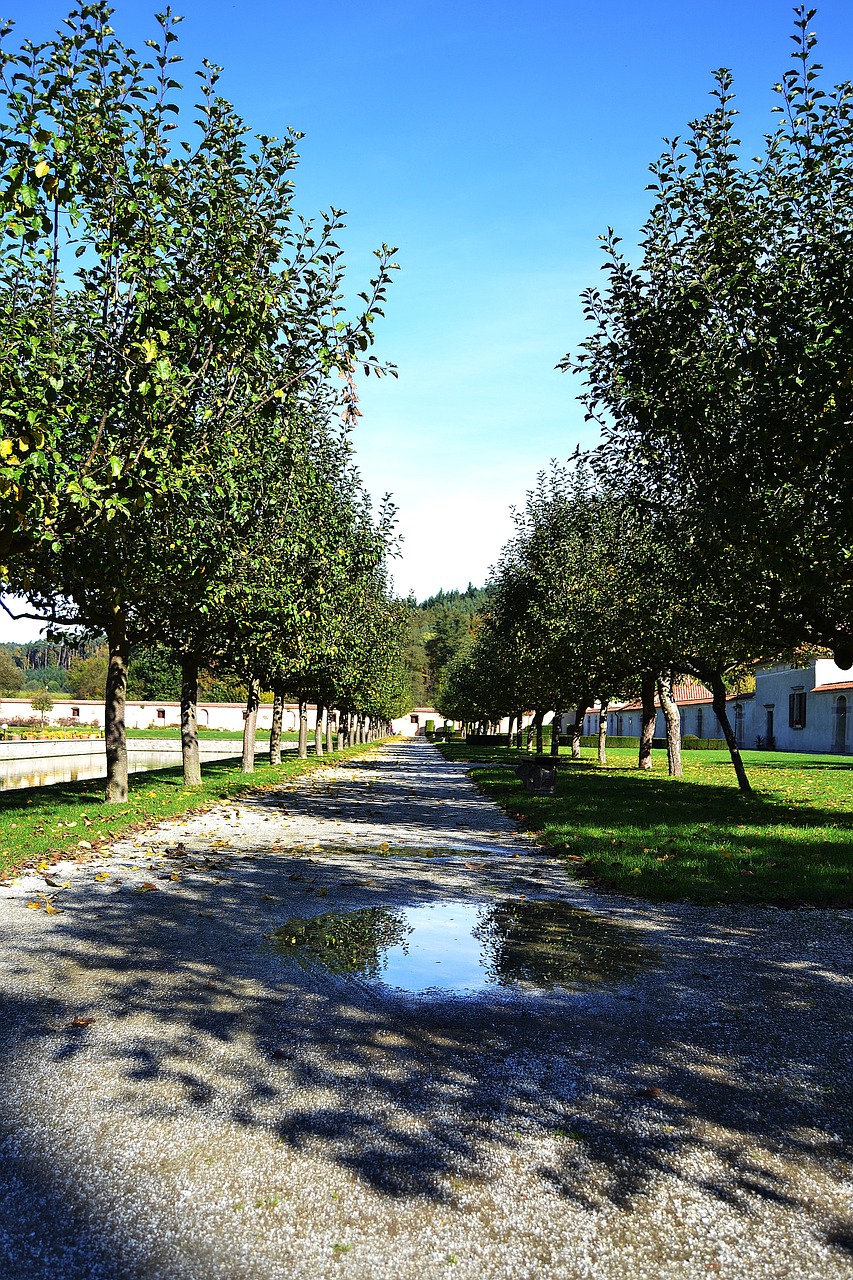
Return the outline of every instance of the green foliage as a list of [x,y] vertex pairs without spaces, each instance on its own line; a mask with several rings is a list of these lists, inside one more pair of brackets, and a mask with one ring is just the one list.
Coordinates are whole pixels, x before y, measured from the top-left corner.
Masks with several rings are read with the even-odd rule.
[[140,646],[131,652],[127,691],[130,698],[144,700],[180,701],[181,692],[181,675],[180,666],[169,652],[156,646],[144,647]]
[[412,705],[428,707],[436,705],[441,684],[452,661],[467,648],[477,631],[480,618],[486,607],[490,596],[489,587],[477,588],[470,584],[465,591],[442,591],[418,604],[411,596],[409,601],[410,613],[406,660],[409,672]]
[[631,265],[612,232],[604,238],[607,284],[584,295],[590,334],[572,366],[587,380],[585,403],[605,434],[597,459],[602,469],[664,510],[680,547],[682,579],[734,658],[756,658],[766,646],[782,651],[808,640],[831,645],[847,665],[853,663],[853,514],[845,492],[853,458],[849,426],[853,399],[853,323],[849,306],[853,277],[849,229],[853,220],[853,93],[849,84],[824,88],[809,24],[815,14],[796,8],[793,63],[776,87],[778,120],[757,157],[744,156],[735,132],[736,112],[730,72],[717,72],[714,109],[689,127],[652,168],[653,207],[643,231],[638,265]]
[[45,715],[51,711],[54,705],[53,700],[48,690],[44,689],[33,697],[30,704],[33,710],[39,712],[43,721]]
[[100,699],[104,696],[108,665],[108,656],[103,652],[88,658],[77,658],[72,661],[67,680],[68,691],[71,697],[85,700]]
[[17,693],[21,688],[24,682],[24,673],[22,668],[5,648],[0,648],[0,693],[9,694]]
[[[559,768],[557,796],[529,796],[509,769],[477,769],[477,784],[561,855],[572,872],[598,889],[659,901],[686,900],[704,903],[763,902],[790,906],[802,903],[847,906],[853,903],[853,789],[850,784],[853,765],[828,757],[756,752],[745,753],[756,791],[748,796],[736,790],[724,752],[702,751],[686,755],[683,781],[635,770],[635,751],[615,749],[606,768],[588,761]],[[451,759],[513,760],[514,754],[509,748],[475,748],[453,743],[438,747]]]
[[[393,250],[383,245],[353,317],[345,312],[340,210],[332,209],[315,224],[296,215],[293,180],[299,135],[253,138],[231,105],[216,94],[217,69],[204,63],[194,132],[183,116],[186,103],[174,75],[177,18],[161,13],[152,64],[141,63],[109,26],[110,9],[99,2],[75,12],[55,39],[5,53],[6,91],[0,90],[0,133],[9,187],[0,189],[0,304],[4,350],[0,413],[19,425],[0,445],[0,551],[9,561],[4,581],[57,625],[81,625],[105,634],[108,644],[108,793],[122,798],[121,712],[130,646],[166,646],[193,670],[208,665],[228,681],[290,680],[319,690],[344,651],[346,611],[389,550],[384,513],[375,527],[350,458],[348,435],[358,415],[354,376],[384,371],[370,350],[391,277]],[[130,687],[138,696],[176,694],[175,665],[139,656]],[[383,689],[376,663],[358,704],[376,709],[400,698]]]

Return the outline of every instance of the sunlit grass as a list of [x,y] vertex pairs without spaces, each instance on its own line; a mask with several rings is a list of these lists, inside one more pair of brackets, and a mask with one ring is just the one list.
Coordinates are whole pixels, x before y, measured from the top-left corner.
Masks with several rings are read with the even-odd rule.
[[[750,796],[739,793],[726,752],[685,752],[683,781],[667,778],[665,759],[657,759],[653,773],[639,773],[633,750],[618,747],[608,752],[608,766],[599,768],[590,750],[580,764],[570,764],[562,751],[556,797],[528,795],[510,770],[479,768],[474,775],[486,791],[548,844],[561,852],[578,875],[602,887],[654,899],[687,899],[703,902],[769,902],[783,904],[853,904],[853,762],[842,757],[745,752],[744,757],[754,791]],[[481,759],[507,763],[518,757],[507,749],[481,748]],[[452,744],[444,753],[455,759],[476,758],[477,748],[464,750],[463,744]]]
[[254,790],[277,785],[331,761],[366,752],[363,746],[301,761],[291,752],[279,767],[256,761],[254,774],[243,775],[235,758],[203,765],[203,785],[198,788],[185,788],[180,766],[130,775],[128,804],[106,805],[103,798],[104,778],[0,792],[0,872],[69,856],[89,856],[92,851],[135,828],[141,828],[168,818],[211,807]]

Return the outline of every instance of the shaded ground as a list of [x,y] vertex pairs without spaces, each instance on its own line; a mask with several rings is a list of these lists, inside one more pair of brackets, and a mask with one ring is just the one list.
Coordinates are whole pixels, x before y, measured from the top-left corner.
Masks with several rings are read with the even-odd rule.
[[[549,853],[514,833],[510,822],[427,744],[407,744],[140,836],[84,869],[54,868],[55,885],[30,876],[0,890],[2,1100],[0,1106],[0,1276],[9,1280],[182,1280],[336,1276],[370,1277],[844,1277],[853,1276],[850,1152],[851,916],[848,912],[646,905],[596,895],[572,882]],[[618,982],[528,996],[509,989],[472,1000],[408,996],[359,979],[300,969],[264,942],[285,920],[346,908],[463,900],[490,902],[510,896],[566,898],[654,948],[658,963]]]

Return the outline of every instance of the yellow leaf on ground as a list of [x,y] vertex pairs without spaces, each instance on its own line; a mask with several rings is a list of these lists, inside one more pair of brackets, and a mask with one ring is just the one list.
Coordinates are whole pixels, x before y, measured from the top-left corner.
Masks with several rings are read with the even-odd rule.
[[31,901],[26,904],[29,909],[41,909],[43,905],[41,901]]

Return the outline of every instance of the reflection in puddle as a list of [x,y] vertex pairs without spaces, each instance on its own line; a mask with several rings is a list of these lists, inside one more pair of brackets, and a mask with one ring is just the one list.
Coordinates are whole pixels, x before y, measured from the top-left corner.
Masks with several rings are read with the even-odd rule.
[[438,989],[462,994],[477,992],[493,986],[549,989],[555,986],[584,987],[625,980],[656,962],[655,952],[638,941],[635,931],[559,901],[524,901],[510,899],[491,904],[455,902],[394,909],[372,908],[293,919],[270,935],[273,948],[307,968],[318,965],[331,973],[356,975],[413,993]]

